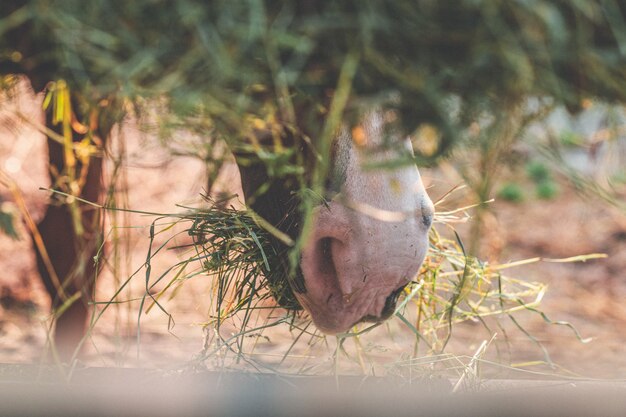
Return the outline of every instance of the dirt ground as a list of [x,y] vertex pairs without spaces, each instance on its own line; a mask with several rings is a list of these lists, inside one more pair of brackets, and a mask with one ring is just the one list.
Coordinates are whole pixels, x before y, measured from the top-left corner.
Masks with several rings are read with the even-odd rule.
[[[547,324],[538,313],[519,316],[524,328],[546,348],[558,371],[596,378],[626,378],[626,214],[591,198],[582,198],[562,181],[561,193],[553,200],[530,199],[521,203],[496,202],[493,206],[495,216],[486,223],[484,242],[497,246],[502,262],[536,257],[563,258],[590,253],[606,253],[608,258],[573,264],[543,262],[516,268],[511,275],[548,284],[548,291],[540,307],[550,319],[571,322],[589,343],[581,343],[567,327]],[[120,304],[106,312],[97,323],[87,344],[83,362],[98,366],[139,366],[176,368],[188,363],[202,350],[204,339],[202,325],[209,313],[210,284],[206,278],[187,282],[174,299],[165,303],[176,324],[168,330],[168,316],[156,309],[142,316],[138,334],[137,303]],[[31,363],[40,361],[47,342],[49,304],[35,271],[34,258],[26,229],[21,225],[19,241],[0,235],[0,363]],[[203,164],[195,158],[168,156],[154,138],[141,132],[130,122],[113,142],[125,144],[126,166],[120,185],[127,199],[126,205],[132,209],[165,213],[182,210],[175,205],[196,203],[205,183]],[[24,93],[19,101],[0,102],[0,168],[16,182],[35,221],[42,216],[47,194],[38,188],[48,186],[45,162],[45,139],[34,127],[41,119],[37,99]],[[97,300],[108,300],[116,288],[145,262],[149,244],[148,229],[154,217],[136,214],[120,215],[108,219],[108,230],[122,235],[117,262],[108,263],[98,281]],[[545,359],[542,349],[510,323],[503,323],[498,340],[489,359],[505,364],[526,363],[525,369],[543,372],[548,368],[535,364]],[[381,332],[367,341],[370,356],[382,364],[379,368],[393,373],[412,348],[401,334],[391,341]],[[455,328],[448,351],[458,355],[473,355],[481,341],[491,338],[478,323],[466,323]],[[286,327],[267,333],[257,346],[257,354],[268,363],[275,363],[289,347],[292,337]],[[334,341],[330,340],[326,349],[291,351],[291,356],[307,355],[306,372],[331,372]],[[458,181],[440,173],[423,170],[422,174],[435,200]],[[152,274],[158,274],[185,257],[180,251],[168,250],[152,260]],[[141,270],[125,289],[129,300],[143,291],[145,271]],[[237,189],[237,171],[232,167],[222,177],[222,188]],[[0,203],[15,211],[14,197],[6,188],[0,188]],[[164,242],[167,236],[156,236],[155,247]],[[15,118],[16,111],[31,123]],[[188,243],[182,235],[175,243]]]

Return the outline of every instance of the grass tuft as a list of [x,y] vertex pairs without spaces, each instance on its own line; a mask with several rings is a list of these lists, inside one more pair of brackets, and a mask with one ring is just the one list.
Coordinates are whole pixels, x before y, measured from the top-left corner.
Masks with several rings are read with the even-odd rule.
[[504,200],[512,202],[520,202],[524,200],[524,194],[522,188],[518,184],[509,182],[503,185],[498,192],[498,197]]
[[[283,325],[291,331],[293,341],[272,370],[282,369],[290,358],[312,358],[307,354],[313,346],[328,345],[329,339],[315,330],[306,312],[301,311],[284,270],[271,268],[287,257],[287,249],[276,250],[272,233],[264,228],[253,213],[212,203],[208,208],[192,209],[177,216],[176,224],[186,223],[185,233],[192,237],[192,243],[176,249],[190,249],[193,253],[169,282],[154,298],[155,303],[167,293],[174,297],[179,284],[188,279],[202,276],[211,278],[213,287],[212,313],[205,324],[206,334],[205,347],[199,359],[202,363],[209,359],[224,358],[226,351],[258,370],[265,369],[267,363],[258,360],[257,345],[270,340],[267,329]],[[491,338],[494,334],[490,320],[507,320],[513,328],[538,345],[546,363],[552,364],[547,351],[521,324],[517,317],[523,314],[536,314],[548,324],[570,327],[578,335],[569,323],[549,319],[539,308],[546,291],[546,285],[510,277],[504,273],[507,269],[543,260],[537,258],[503,264],[491,264],[467,255],[458,236],[448,238],[439,233],[456,221],[467,219],[463,211],[439,212],[430,235],[430,249],[420,272],[406,288],[400,298],[393,319],[383,324],[362,324],[339,336],[333,357],[336,362],[343,355],[354,360],[365,374],[369,373],[374,366],[367,364],[369,350],[380,341],[380,331],[386,331],[391,340],[409,339],[407,354],[413,358],[443,354],[456,326],[467,321],[481,324]],[[597,255],[591,255],[562,260],[545,260],[566,262],[590,260]],[[301,367],[297,372],[314,372],[315,366],[308,364]],[[355,353],[348,353],[347,340],[354,340]],[[376,334],[368,340],[369,333]]]
[[[582,343],[587,342],[570,323],[551,319],[539,308],[547,289],[545,284],[520,279],[504,274],[509,269],[539,262],[582,262],[607,256],[603,254],[584,255],[563,259],[533,258],[501,264],[491,264],[466,254],[463,244],[451,225],[469,220],[465,210],[472,207],[437,212],[430,236],[430,248],[420,271],[402,293],[392,319],[384,323],[356,325],[352,330],[338,336],[334,351],[328,338],[315,329],[307,313],[301,310],[291,290],[290,279],[283,268],[272,269],[288,257],[288,249],[276,249],[274,231],[253,212],[224,206],[224,202],[209,201],[209,207],[187,209],[181,213],[165,214],[131,211],[156,217],[150,228],[151,247],[143,265],[125,281],[108,302],[96,303],[102,306],[92,325],[96,323],[108,307],[126,301],[118,299],[130,281],[145,268],[145,294],[140,299],[140,312],[137,318],[138,340],[142,315],[155,306],[168,316],[168,325],[173,325],[175,319],[159,301],[164,297],[174,298],[189,279],[209,278],[212,286],[212,311],[204,324],[205,344],[195,363],[206,364],[207,360],[217,361],[220,368],[227,366],[227,356],[251,366],[256,371],[284,372],[286,367],[293,371],[292,359],[305,361],[295,373],[322,373],[342,371],[337,362],[343,355],[356,363],[364,375],[375,375],[376,359],[372,352],[388,350],[379,344],[381,336],[395,344],[408,341],[412,346],[404,344],[401,363],[419,364],[412,359],[444,355],[455,328],[465,322],[480,324],[491,340],[494,335],[493,320],[506,341],[503,321],[509,321],[510,325],[538,347],[544,356],[542,362],[557,371],[558,366],[552,362],[546,347],[527,330],[519,319],[521,315],[537,315],[545,324],[569,328]],[[292,338],[283,355],[271,363],[261,359],[257,347],[270,339],[268,329],[277,327],[288,329]],[[192,254],[156,277],[151,274],[151,260],[164,249],[187,250]],[[332,368],[320,371],[320,364],[309,363],[319,358],[311,351],[321,347],[334,352]],[[485,354],[486,345],[466,365],[475,370],[479,359]],[[182,245],[173,245],[174,236],[189,235],[192,242]],[[153,247],[155,236],[164,234],[169,236],[163,244]],[[354,351],[350,353],[346,343],[349,339],[354,341]],[[155,285],[164,283],[163,289],[154,294]],[[447,237],[439,231],[453,230],[452,237]],[[421,364],[408,372],[418,372]]]

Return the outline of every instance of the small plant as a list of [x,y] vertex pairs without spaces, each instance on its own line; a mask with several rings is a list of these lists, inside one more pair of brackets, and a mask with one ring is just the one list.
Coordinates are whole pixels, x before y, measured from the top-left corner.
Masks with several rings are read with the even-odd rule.
[[509,182],[511,183],[506,183],[502,186],[498,192],[498,197],[504,200],[511,202],[519,202],[523,201],[524,197],[523,190],[517,183],[513,183]]
[[557,195],[559,190],[556,182],[552,178],[550,170],[543,162],[534,160],[528,163],[526,167],[527,176],[535,183],[535,195],[540,199],[552,199]]
[[538,184],[551,179],[551,175],[549,170],[545,164],[539,161],[532,161],[527,164],[526,169],[527,174],[534,183]]
[[546,180],[539,182],[536,186],[536,196],[541,199],[553,199],[557,195],[559,190],[557,184],[552,180]]

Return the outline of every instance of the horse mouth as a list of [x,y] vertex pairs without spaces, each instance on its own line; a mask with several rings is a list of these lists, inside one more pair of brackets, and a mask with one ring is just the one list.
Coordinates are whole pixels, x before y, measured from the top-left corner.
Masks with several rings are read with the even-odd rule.
[[356,324],[364,322],[368,322],[379,323],[384,321],[390,318],[394,313],[396,309],[397,302],[400,296],[408,284],[405,284],[393,291],[391,293],[385,300],[383,308],[379,316],[371,315],[367,315],[361,318]]

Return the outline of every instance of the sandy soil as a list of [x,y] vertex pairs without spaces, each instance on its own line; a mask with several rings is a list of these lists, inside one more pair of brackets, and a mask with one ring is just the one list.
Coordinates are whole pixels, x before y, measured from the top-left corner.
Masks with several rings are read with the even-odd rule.
[[[560,258],[589,253],[606,253],[609,258],[576,264],[542,263],[517,268],[512,275],[549,284],[549,289],[540,308],[552,319],[570,321],[590,343],[582,344],[566,327],[549,325],[537,314],[520,315],[520,323],[545,346],[555,364],[569,371],[589,377],[626,378],[626,247],[626,215],[601,203],[580,197],[570,189],[564,188],[558,198],[547,201],[531,200],[518,204],[498,202],[494,205],[495,216],[487,224],[485,242],[497,246],[503,262],[534,257]],[[139,342],[137,338],[137,302],[121,304],[109,309],[95,325],[83,360],[90,365],[151,366],[175,368],[188,363],[202,350],[204,339],[202,325],[210,313],[210,285],[208,277],[198,277],[185,283],[175,299],[163,303],[177,324],[168,330],[168,317],[156,308],[141,317]],[[49,305],[35,271],[34,260],[26,230],[20,226],[21,239],[15,241],[0,235],[0,362],[38,362],[46,346]],[[193,158],[171,158],[150,135],[145,135],[130,123],[116,136],[113,154],[119,153],[119,143],[124,143],[126,160],[123,178],[118,184],[127,197],[126,206],[134,209],[164,213],[180,210],[176,205],[197,202],[205,182],[202,162]],[[0,123],[0,168],[16,181],[32,216],[37,220],[42,214],[47,194],[37,188],[47,186],[44,139],[33,126],[14,117],[16,110],[34,122],[41,119],[35,97],[22,94],[21,100],[0,103],[4,109]],[[108,244],[109,251],[120,250],[119,254],[109,258],[122,260],[107,265],[98,282],[98,301],[108,300],[117,287],[145,262],[149,244],[148,227],[155,217],[118,213],[108,219],[107,230],[122,236],[121,245]],[[396,323],[389,326],[394,332],[376,332],[361,341],[367,354],[368,371],[403,374],[412,347],[412,337],[401,331]],[[531,363],[545,358],[541,349],[504,317],[497,340],[484,357],[505,364],[526,362],[529,370],[545,371],[550,368]],[[289,353],[292,360],[303,359],[298,365],[280,367],[285,371],[332,372],[335,339],[313,347],[297,347]],[[264,334],[256,343],[256,359],[263,363],[276,365],[293,340],[287,325]],[[460,355],[472,355],[482,341],[491,337],[478,323],[466,323],[455,328],[448,351]],[[152,275],[156,276],[186,256],[182,251],[166,250],[152,260]],[[440,173],[423,171],[424,180],[431,184],[431,196],[441,195],[457,181]],[[145,270],[141,270],[124,291],[128,300],[142,293],[145,282]],[[232,166],[222,177],[221,187],[236,188],[239,180]],[[13,197],[5,188],[0,188],[0,202],[14,209]],[[347,370],[360,360],[350,357],[341,360]],[[154,247],[164,243],[168,236],[164,234],[155,237]],[[189,243],[182,234],[175,238],[174,244]],[[422,361],[425,367],[435,368],[433,358]],[[500,369],[485,362],[485,368]],[[209,363],[224,363],[216,359]]]

